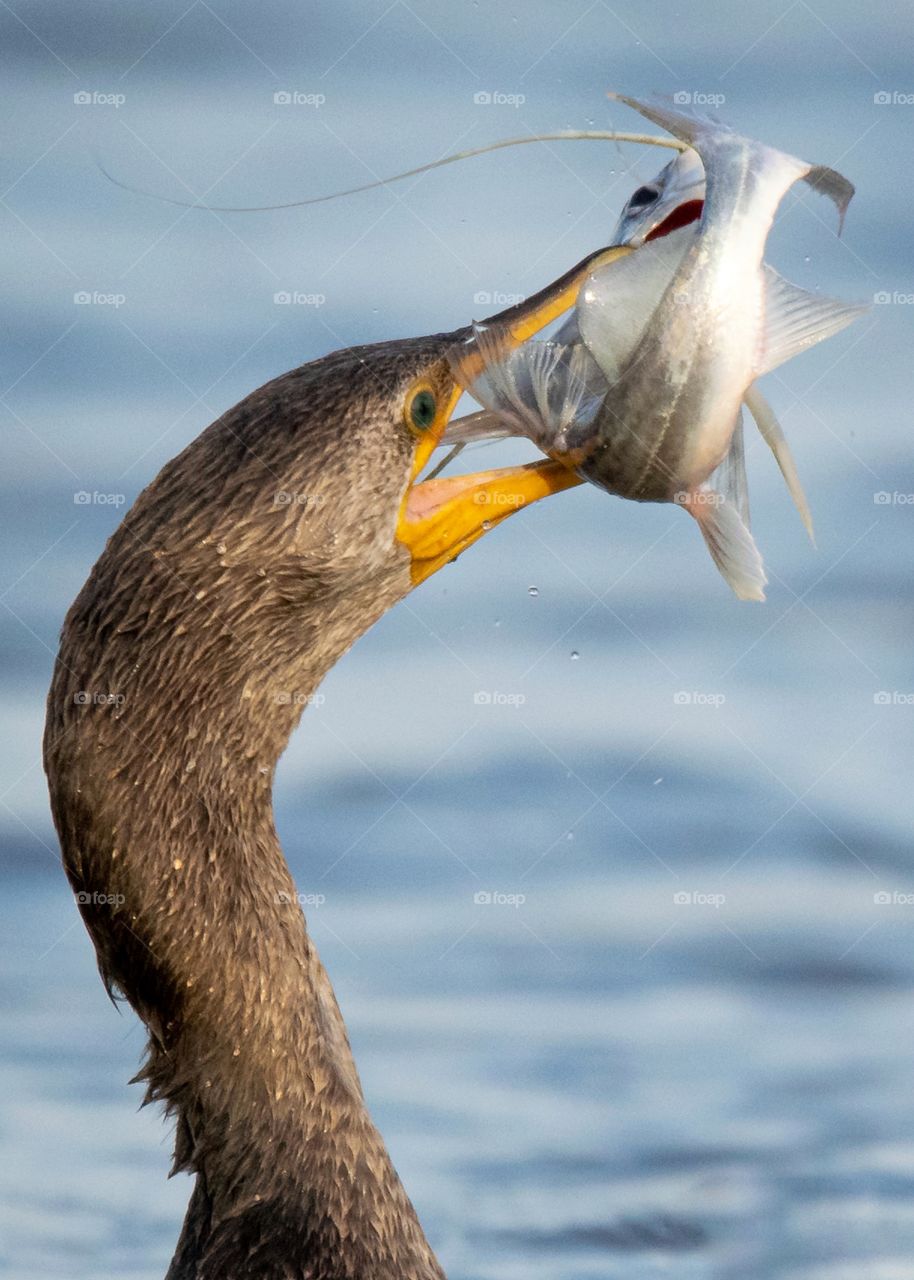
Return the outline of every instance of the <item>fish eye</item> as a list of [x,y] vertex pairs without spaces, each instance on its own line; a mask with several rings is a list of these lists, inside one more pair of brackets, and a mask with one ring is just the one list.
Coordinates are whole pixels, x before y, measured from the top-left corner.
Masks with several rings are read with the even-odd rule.
[[628,203],[630,209],[640,209],[655,201],[659,197],[659,192],[654,188],[647,186],[642,186],[634,192]]
[[412,392],[407,401],[405,409],[405,419],[412,430],[420,433],[426,431],[434,422],[437,412],[437,400],[434,392],[428,386],[420,386]]

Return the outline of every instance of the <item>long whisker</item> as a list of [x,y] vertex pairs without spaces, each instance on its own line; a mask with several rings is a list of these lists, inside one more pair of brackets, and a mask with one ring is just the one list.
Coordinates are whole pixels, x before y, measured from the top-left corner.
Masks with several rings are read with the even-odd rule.
[[678,139],[641,133],[592,130],[564,130],[500,140],[492,143],[458,152],[390,176],[329,194],[289,202],[257,206],[225,206],[165,196],[127,183],[116,177],[96,155],[96,163],[106,178],[121,189],[182,208],[198,208],[216,212],[245,213],[298,208],[322,203],[382,187],[425,172],[499,149],[539,142],[572,140],[625,142],[642,145],[653,145],[681,151],[687,150],[687,145]]
[[446,455],[425,478],[425,480],[435,479],[445,468],[451,462],[462,452],[465,447],[465,442],[461,442],[452,447]]

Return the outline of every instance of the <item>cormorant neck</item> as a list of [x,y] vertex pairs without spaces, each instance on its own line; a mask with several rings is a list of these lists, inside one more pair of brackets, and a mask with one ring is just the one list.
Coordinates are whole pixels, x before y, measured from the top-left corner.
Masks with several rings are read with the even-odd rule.
[[257,611],[249,596],[233,622],[213,600],[182,595],[181,608],[147,593],[135,618],[114,591],[104,593],[113,614],[100,623],[96,606],[104,558],[68,617],[50,698],[46,754],[54,811],[66,864],[109,987],[123,992],[150,1029],[149,1059],[142,1073],[151,1099],[162,1100],[177,1122],[175,1165],[198,1176],[169,1280],[309,1277],[313,1280],[444,1280],[365,1105],[342,1018],[307,927],[274,829],[271,795],[274,767],[304,705],[335,658],[391,602],[378,592],[371,608],[335,617],[333,608],[290,613],[296,628],[247,629]]

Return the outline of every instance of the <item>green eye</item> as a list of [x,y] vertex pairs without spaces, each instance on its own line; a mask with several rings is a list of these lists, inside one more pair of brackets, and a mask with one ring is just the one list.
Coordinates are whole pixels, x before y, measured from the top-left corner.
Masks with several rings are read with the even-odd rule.
[[435,420],[437,408],[437,402],[434,393],[426,388],[421,388],[413,395],[408,406],[408,420],[413,429],[420,431],[424,431],[430,427]]

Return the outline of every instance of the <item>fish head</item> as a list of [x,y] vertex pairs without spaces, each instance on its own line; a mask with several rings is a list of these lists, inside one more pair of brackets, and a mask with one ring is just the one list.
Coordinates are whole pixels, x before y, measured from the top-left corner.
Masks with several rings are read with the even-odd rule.
[[802,180],[833,201],[838,211],[840,233],[848,204],[854,193],[854,187],[842,174],[826,166],[812,164],[738,133],[724,123],[686,107],[661,99],[644,100],[610,91],[609,98],[627,105],[647,119],[667,130],[688,148],[693,148],[700,156],[708,179],[703,222],[729,226],[737,216],[743,222],[755,221],[762,244],[781,200],[793,183]]
[[696,150],[688,148],[678,153],[657,175],[653,180],[638,187],[623,208],[611,238],[612,244],[628,244],[637,247],[650,240],[654,240],[698,219],[702,212],[705,195],[705,169]]

